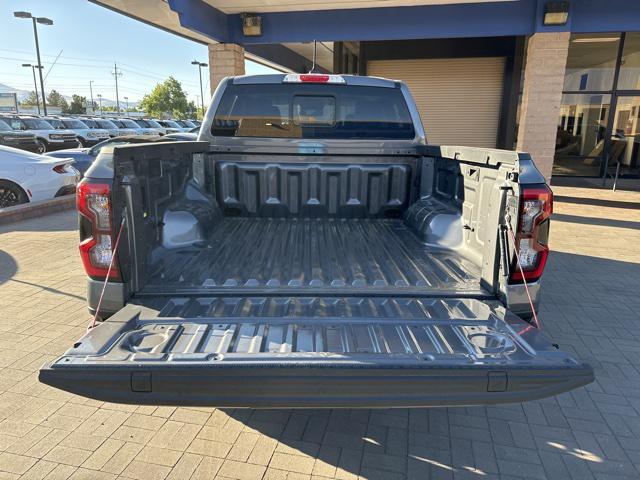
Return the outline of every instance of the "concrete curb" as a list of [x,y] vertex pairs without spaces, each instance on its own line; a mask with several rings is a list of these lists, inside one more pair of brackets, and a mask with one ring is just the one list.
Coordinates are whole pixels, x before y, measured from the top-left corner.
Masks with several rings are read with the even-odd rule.
[[48,200],[29,203],[0,209],[0,225],[4,225],[26,219],[37,217],[56,212],[75,208],[75,195],[68,195]]

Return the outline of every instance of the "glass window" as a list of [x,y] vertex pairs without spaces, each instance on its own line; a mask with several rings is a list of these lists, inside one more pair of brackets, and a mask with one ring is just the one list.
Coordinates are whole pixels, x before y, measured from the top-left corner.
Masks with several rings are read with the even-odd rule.
[[623,176],[632,176],[637,178],[640,173],[640,96],[618,96],[617,103],[612,129],[611,145],[609,150],[608,173],[614,175],[616,169],[619,169],[618,173]]
[[629,90],[636,89],[640,89],[640,33],[627,33],[625,37],[618,82],[618,89]]
[[331,126],[335,125],[335,98],[328,96],[303,96],[297,95],[293,97],[293,121],[295,125],[316,125]]
[[608,119],[611,97],[607,94],[563,94],[557,131],[554,168],[553,173],[557,175],[575,175],[596,176],[600,174],[600,166],[605,144]]
[[13,129],[7,123],[2,120],[0,120],[0,131],[12,131]]
[[564,86],[564,91],[608,91],[612,89],[615,69],[618,53],[620,38],[619,34],[575,34],[571,36],[566,67]]
[[310,84],[262,84],[258,85],[228,85],[215,115],[211,132],[215,136],[263,137],[338,139],[412,139],[415,134],[411,118],[404,98],[400,89],[373,87],[346,87],[342,85]]
[[71,119],[73,120],[63,120],[62,122],[66,128],[71,129],[86,129],[88,128],[86,124],[79,120]]

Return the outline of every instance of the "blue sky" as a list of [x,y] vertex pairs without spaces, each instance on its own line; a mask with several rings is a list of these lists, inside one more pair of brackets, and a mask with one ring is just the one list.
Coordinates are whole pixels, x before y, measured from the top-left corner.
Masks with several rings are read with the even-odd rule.
[[[115,84],[112,74],[114,60],[123,74],[119,81],[120,97],[128,96],[131,101],[138,100],[157,83],[172,75],[181,82],[190,99],[195,100],[200,93],[197,68],[189,63],[193,60],[208,62],[207,47],[139,22],[84,0],[1,0],[0,5],[0,83],[22,90],[33,90],[32,69],[21,67],[21,63],[36,63],[35,45],[31,20],[14,18],[13,10],[30,11],[34,16],[47,17],[55,21],[53,26],[38,25],[42,62],[48,75],[45,81],[45,91],[55,89],[66,95],[78,94],[89,97],[89,81],[93,80],[94,99],[99,92],[104,98],[115,99]],[[261,73],[271,70],[248,61],[246,73]],[[206,102],[209,97],[208,71],[203,68],[203,84]],[[56,64],[50,68],[61,51]]]

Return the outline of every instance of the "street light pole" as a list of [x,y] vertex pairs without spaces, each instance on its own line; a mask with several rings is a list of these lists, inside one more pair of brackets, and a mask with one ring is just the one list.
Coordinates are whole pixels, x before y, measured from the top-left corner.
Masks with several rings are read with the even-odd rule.
[[23,67],[28,67],[32,68],[34,84],[34,90],[36,97],[36,103],[39,115],[41,112],[40,107],[40,103],[36,78],[35,70],[36,68],[40,68],[41,70],[41,67],[31,64],[25,63],[27,64],[22,64]]
[[129,97],[125,96],[123,97],[126,103],[126,115],[128,115],[129,114],[128,109],[128,98]]
[[[90,90],[91,104],[91,109],[92,115],[94,112],[94,102],[92,88],[92,83],[95,81],[89,81]],[[86,113],[88,113],[87,111]]]
[[202,114],[204,117],[204,102],[203,89],[202,78],[201,69],[202,67],[206,67],[209,65],[206,63],[195,60],[190,63],[193,65],[197,65],[199,70],[199,76],[201,95],[201,102]]
[[102,108],[102,96],[101,94],[97,94],[97,96],[99,100],[100,117],[103,113]]
[[32,19],[34,33],[35,39],[36,50],[39,72],[40,83],[42,96],[43,100],[43,106],[44,114],[47,115],[46,98],[44,87],[44,82],[42,72],[42,66],[39,47],[39,42],[37,28],[37,23],[45,25],[53,25],[53,21],[45,17],[35,17],[29,12],[18,11],[14,13],[14,17],[19,18],[28,18]]
[[118,93],[118,77],[123,75],[122,74],[121,72],[118,72],[118,68],[116,62],[114,62],[114,72],[112,72],[115,78],[116,99],[117,113],[120,114],[119,91]]

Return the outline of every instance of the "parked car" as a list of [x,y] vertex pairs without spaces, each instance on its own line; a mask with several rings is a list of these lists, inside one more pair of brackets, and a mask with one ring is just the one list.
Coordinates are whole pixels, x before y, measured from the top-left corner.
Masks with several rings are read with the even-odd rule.
[[189,131],[174,121],[170,120],[159,120],[155,120],[164,130],[164,134],[173,133],[177,133],[185,131]]
[[280,74],[226,78],[219,85],[196,142],[162,142],[104,148],[78,187],[81,256],[87,276],[89,309],[106,318],[63,354],[40,369],[39,379],[46,384],[101,401],[151,405],[292,408],[465,406],[532,400],[562,393],[594,381],[593,368],[559,349],[533,318],[547,256],[552,194],[528,153],[483,148],[427,145],[418,110],[405,83],[361,76]]
[[90,148],[78,148],[61,150],[48,153],[48,156],[59,158],[72,158],[74,161],[74,167],[84,176],[86,172],[102,149],[106,146],[113,146],[122,145],[130,143],[143,143],[156,141],[165,137],[157,135],[123,135],[104,140]]
[[13,130],[23,131],[34,134],[38,145],[38,151],[42,152],[46,152],[57,149],[75,147],[79,145],[76,133],[70,130],[64,129],[57,129],[44,119],[32,116],[6,116],[0,115],[0,119],[11,126]]
[[125,134],[120,131],[119,127],[110,120],[105,118],[100,118],[94,117],[93,119],[100,129],[101,128],[107,130],[111,138],[116,137]]
[[25,203],[50,199],[55,197],[74,193],[76,184],[79,179],[79,172],[72,166],[73,160],[69,158],[58,159],[10,147],[0,146],[0,208],[3,208]]
[[175,120],[176,123],[181,127],[185,129],[185,131],[190,131],[197,127],[194,123],[188,120]]
[[0,119],[0,145],[5,146],[12,147],[28,151],[40,153],[41,145],[37,142],[34,134],[20,131],[14,130],[4,121]]
[[76,133],[76,135],[82,147],[89,147],[106,139],[110,138],[109,131],[101,128],[91,128],[83,121],[79,119],[67,117],[42,117],[55,127],[55,128],[71,130]]
[[139,131],[139,126],[135,122],[123,120],[115,118],[109,118],[108,120],[115,124],[118,129],[118,135],[122,136],[123,135],[129,136],[139,134],[138,129]]
[[132,119],[141,129],[143,134],[158,134],[163,135],[166,133],[164,128],[159,124],[153,120],[147,119],[139,119]]

